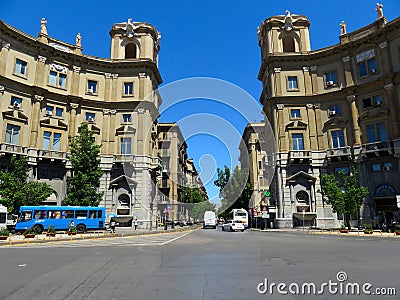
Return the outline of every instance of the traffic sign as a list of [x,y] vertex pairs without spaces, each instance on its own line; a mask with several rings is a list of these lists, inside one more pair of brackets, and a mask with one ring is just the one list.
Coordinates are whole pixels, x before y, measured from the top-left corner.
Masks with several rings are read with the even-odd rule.
[[264,194],[264,196],[269,197],[270,197],[271,194],[269,190],[266,190]]

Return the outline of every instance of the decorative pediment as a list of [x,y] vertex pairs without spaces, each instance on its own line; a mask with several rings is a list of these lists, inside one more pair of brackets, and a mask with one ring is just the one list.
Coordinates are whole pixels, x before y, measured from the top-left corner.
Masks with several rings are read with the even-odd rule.
[[324,124],[323,131],[326,132],[328,128],[345,127],[348,121],[349,120],[340,116],[336,115],[335,116],[331,118],[326,122]]
[[116,129],[116,133],[117,135],[130,134],[135,134],[136,130],[133,126],[129,125],[124,125]]
[[378,109],[372,109],[364,111],[359,117],[361,120],[365,119],[378,117],[387,115],[389,114],[389,110],[387,109],[380,108]]
[[299,121],[293,121],[287,124],[286,126],[286,130],[305,130],[307,128],[307,124],[303,122],[298,120]]
[[48,118],[40,120],[40,125],[43,127],[47,127],[54,128],[62,130],[67,130],[68,126],[66,123],[59,119],[51,118]]
[[2,113],[3,114],[3,118],[6,119],[12,120],[18,122],[27,124],[28,122],[28,118],[25,114],[18,110],[10,110]]
[[90,127],[90,130],[95,134],[100,134],[101,129],[98,127],[92,124]]
[[134,179],[130,178],[124,174],[110,181],[110,185],[119,184],[122,182],[126,182],[130,186],[136,187],[137,183]]
[[308,180],[311,180],[316,181],[316,177],[313,176],[308,174],[307,173],[303,171],[300,171],[287,178],[287,181],[295,180],[298,177],[302,177]]

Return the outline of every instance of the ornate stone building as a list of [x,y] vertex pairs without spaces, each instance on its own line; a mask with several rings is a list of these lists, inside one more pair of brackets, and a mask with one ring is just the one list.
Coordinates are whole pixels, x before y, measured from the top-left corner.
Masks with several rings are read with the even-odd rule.
[[378,19],[371,24],[347,34],[345,22],[340,23],[341,33],[338,44],[317,50],[311,50],[309,34],[310,22],[306,16],[292,15],[287,11],[286,16],[276,16],[266,19],[259,28],[258,36],[262,59],[259,78],[264,87],[260,99],[276,137],[276,172],[271,186],[272,196],[277,200],[278,208],[277,224],[280,228],[301,225],[304,210],[305,224],[328,228],[338,226],[342,217],[332,212],[332,208],[324,203],[319,192],[321,176],[327,173],[335,173],[341,170],[349,171],[352,165],[360,171],[360,184],[368,187],[370,194],[365,200],[358,216],[353,216],[354,223],[369,223],[374,219],[377,224],[390,221],[399,217],[395,196],[400,194],[400,125],[399,121],[400,109],[399,95],[400,91],[400,17],[388,23],[379,10]]
[[66,195],[66,179],[70,174],[71,167],[67,158],[68,148],[68,136],[75,136],[80,123],[86,122],[95,134],[95,142],[102,145],[101,152],[101,167],[104,172],[99,190],[104,192],[104,198],[101,204],[105,206],[108,213],[136,217],[143,221],[155,220],[157,203],[155,182],[160,173],[161,164],[158,155],[157,128],[158,109],[161,103],[157,90],[162,81],[158,68],[158,54],[160,47],[160,34],[151,24],[129,20],[123,23],[114,24],[109,33],[111,37],[111,55],[109,59],[82,54],[82,37],[77,33],[75,45],[54,39],[47,34],[46,20],[42,19],[40,32],[37,39],[1,21],[0,23],[0,165],[3,169],[7,168],[11,155],[26,155],[29,159],[29,164],[33,167],[31,178],[48,182],[55,192],[46,204],[61,204]]

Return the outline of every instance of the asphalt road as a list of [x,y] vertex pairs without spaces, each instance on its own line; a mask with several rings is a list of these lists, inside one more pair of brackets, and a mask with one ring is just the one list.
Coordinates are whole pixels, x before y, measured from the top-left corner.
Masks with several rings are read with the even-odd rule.
[[[399,262],[400,239],[386,239],[367,237],[349,237],[338,235],[315,235],[303,233],[261,232],[225,232],[210,229],[206,230],[199,229],[190,233],[178,233],[109,241],[101,245],[75,242],[74,247],[62,245],[0,248],[0,299],[133,299],[138,300],[161,299],[230,299],[350,299],[398,299],[400,291],[400,271]],[[361,289],[360,295],[345,294],[346,283],[357,283],[360,287],[371,282],[372,287],[366,288],[366,292],[375,293],[377,288],[396,288],[397,296],[366,295]],[[303,283],[314,283],[320,295],[310,295],[307,286],[301,296]],[[330,293],[328,288],[329,279],[332,284]],[[279,283],[281,292],[276,291]],[[299,285],[299,295],[295,289]],[[342,284],[343,292],[339,291]]]

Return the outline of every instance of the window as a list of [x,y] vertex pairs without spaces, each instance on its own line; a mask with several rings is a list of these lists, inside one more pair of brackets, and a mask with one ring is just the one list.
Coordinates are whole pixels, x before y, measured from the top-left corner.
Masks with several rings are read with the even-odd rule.
[[75,213],[75,218],[80,219],[86,219],[88,214],[88,211],[86,210],[76,210]]
[[380,141],[386,141],[387,139],[386,127],[384,123],[378,123],[374,124],[368,125],[366,127],[367,137],[367,141],[368,143],[372,143]]
[[381,170],[381,164],[372,164],[371,167],[372,172],[380,172]]
[[295,43],[294,38],[290,37],[291,36],[287,36],[283,38],[283,52],[295,52]]
[[131,138],[121,138],[121,154],[131,154]]
[[304,150],[304,145],[303,134],[301,133],[293,133],[292,136],[292,149],[295,150]]
[[349,174],[349,168],[347,167],[337,167],[336,169],[335,167],[334,173],[335,171],[335,175],[338,175],[342,170],[345,174]]
[[383,164],[383,170],[386,171],[391,171],[393,168],[393,166],[391,162],[387,162]]
[[337,84],[336,77],[336,72],[327,72],[329,73],[325,73],[325,83],[327,87],[329,87],[333,86]]
[[291,117],[292,119],[297,118],[301,118],[300,111],[300,109],[292,109],[290,110],[291,114]]
[[60,219],[61,215],[60,211],[58,210],[49,210],[48,213],[48,218],[51,219]]
[[66,74],[57,72],[57,71],[52,70],[51,72],[50,70],[49,80],[49,84],[54,86],[59,87],[65,88],[66,86]]
[[362,61],[357,64],[358,67],[359,77],[363,77],[368,75],[372,75],[376,73],[377,71],[377,67],[375,58],[373,58],[371,59]]
[[331,116],[331,117],[336,115],[340,113],[340,106],[338,105],[332,105],[334,106],[330,106],[329,109],[329,116]]
[[87,88],[87,92],[90,93],[97,94],[97,81],[89,80],[88,81]]
[[168,156],[168,148],[162,148],[162,156]]
[[371,98],[366,98],[362,100],[364,109],[367,108],[372,107],[372,105]]
[[52,106],[47,105],[46,108],[46,115],[52,116],[53,115],[54,107]]
[[94,122],[95,120],[95,113],[86,113],[86,121],[90,122]]
[[130,123],[132,121],[131,118],[131,114],[123,114],[123,122],[126,123]]
[[45,210],[35,210],[34,215],[34,219],[46,219],[47,217],[47,211]]
[[124,85],[124,95],[133,95],[133,82],[125,82]]
[[331,131],[332,143],[333,148],[338,148],[345,147],[344,131],[342,130],[333,130],[335,131]]
[[298,90],[298,84],[297,77],[295,76],[289,76],[288,79],[288,90]]
[[47,150],[60,151],[61,149],[60,144],[61,146],[61,133],[53,133],[48,131],[44,131],[42,144],[42,148],[43,150]]
[[130,43],[125,46],[125,59],[136,58],[137,56],[137,47],[134,43]]
[[74,211],[72,210],[63,210],[62,213],[62,215],[61,215],[63,219],[70,218],[74,218]]
[[26,62],[19,59],[16,59],[15,67],[14,72],[15,74],[19,75],[26,76],[26,72],[27,64]]
[[22,103],[22,99],[14,96],[11,97],[11,101],[10,105],[14,107],[20,108]]
[[11,144],[18,144],[20,128],[20,126],[9,124],[7,124],[6,131],[6,138],[5,142]]
[[381,106],[383,104],[382,97],[379,95],[375,96],[372,97],[372,102],[375,107]]
[[62,117],[63,113],[63,108],[56,108],[56,116],[58,117]]

